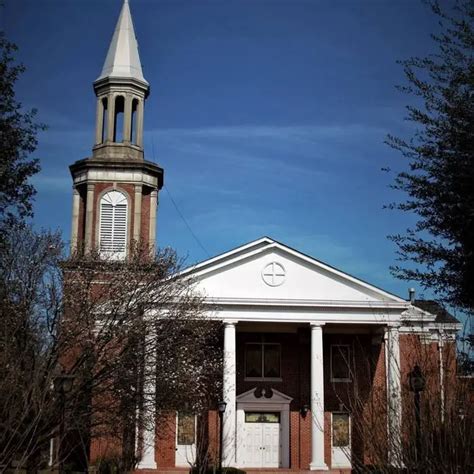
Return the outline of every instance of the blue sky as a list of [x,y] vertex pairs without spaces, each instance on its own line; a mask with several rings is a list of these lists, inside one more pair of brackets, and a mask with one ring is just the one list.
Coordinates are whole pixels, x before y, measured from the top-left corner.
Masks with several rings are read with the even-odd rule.
[[[161,190],[158,217],[158,244],[175,248],[192,263],[266,235],[406,298],[409,283],[394,279],[387,268],[395,262],[396,247],[385,236],[402,231],[415,222],[411,216],[382,209],[384,205],[398,197],[388,186],[394,176],[381,171],[382,166],[397,170],[407,168],[403,158],[383,143],[387,133],[408,136],[414,126],[404,121],[404,107],[410,99],[395,90],[395,84],[403,82],[403,71],[395,60],[430,53],[434,47],[429,34],[436,29],[436,20],[419,0],[306,1],[300,0],[178,1],[130,0],[145,78],[152,84],[145,112],[146,159],[158,162],[165,170],[166,189]],[[92,82],[99,75],[122,3],[118,0],[5,0],[0,26],[19,47],[18,59],[28,67],[16,90],[25,107],[38,107],[40,119],[50,128],[39,136],[40,143],[35,156],[40,158],[43,170],[34,180],[37,190],[34,222],[39,227],[60,228],[69,239],[72,192],[68,164],[90,155],[94,134],[95,104]],[[200,248],[174,207],[170,195],[207,251]]]

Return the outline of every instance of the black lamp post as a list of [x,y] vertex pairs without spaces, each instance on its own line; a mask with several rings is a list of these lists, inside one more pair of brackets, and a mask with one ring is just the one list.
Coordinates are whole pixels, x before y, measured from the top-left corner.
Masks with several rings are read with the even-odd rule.
[[227,403],[225,401],[221,400],[217,403],[218,407],[220,426],[219,448],[219,473],[223,472],[222,471],[222,463],[223,441],[223,416],[226,409],[226,407]]
[[57,445],[57,457],[59,473],[63,473],[63,462],[64,462],[61,451],[62,445],[64,438],[65,426],[65,404],[66,394],[70,392],[73,386],[74,378],[75,377],[71,375],[61,374],[54,377],[53,384],[55,392],[59,395],[60,407],[60,414],[59,437]]
[[416,429],[416,457],[417,463],[421,458],[421,424],[420,393],[424,390],[426,382],[423,374],[420,367],[416,364],[413,369],[409,374],[409,382],[410,390],[414,392],[415,417]]

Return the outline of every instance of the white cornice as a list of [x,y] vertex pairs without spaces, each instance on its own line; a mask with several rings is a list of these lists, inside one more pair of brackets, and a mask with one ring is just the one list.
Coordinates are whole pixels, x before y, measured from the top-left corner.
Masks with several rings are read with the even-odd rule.
[[276,299],[254,298],[204,298],[204,303],[214,306],[239,306],[246,307],[250,306],[292,308],[298,307],[305,308],[352,308],[372,310],[377,309],[396,310],[400,311],[406,309],[408,302],[380,301],[365,301],[359,300],[355,301],[339,300],[318,300],[296,299]]

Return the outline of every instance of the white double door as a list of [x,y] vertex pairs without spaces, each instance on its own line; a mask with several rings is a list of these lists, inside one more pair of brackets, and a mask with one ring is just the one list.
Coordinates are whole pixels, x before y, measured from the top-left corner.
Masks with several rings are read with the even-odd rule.
[[278,468],[280,465],[280,423],[259,423],[253,422],[251,423],[246,423],[245,430],[246,437],[245,442],[246,449],[245,466],[258,468],[262,467],[267,468]]

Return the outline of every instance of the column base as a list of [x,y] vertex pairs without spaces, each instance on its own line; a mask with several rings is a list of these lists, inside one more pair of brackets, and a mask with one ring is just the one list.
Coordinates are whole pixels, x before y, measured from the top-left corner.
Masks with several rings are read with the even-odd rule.
[[149,461],[145,460],[144,462],[140,462],[137,467],[137,469],[157,469],[157,465],[156,462]]
[[325,471],[329,470],[328,466],[324,463],[321,464],[317,463],[311,463],[309,467],[310,470],[312,471],[316,471],[320,470],[321,471]]

